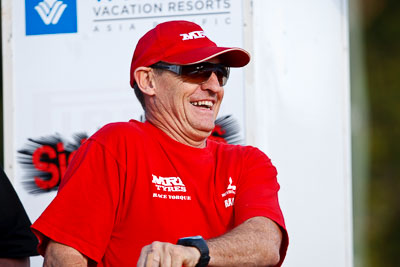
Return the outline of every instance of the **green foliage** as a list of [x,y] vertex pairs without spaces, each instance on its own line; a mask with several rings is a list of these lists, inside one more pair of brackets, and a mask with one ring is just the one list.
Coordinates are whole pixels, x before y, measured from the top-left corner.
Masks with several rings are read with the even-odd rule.
[[378,267],[394,267],[400,266],[400,155],[400,50],[400,0],[387,0],[383,10],[364,27],[365,45],[365,55],[367,84],[369,99],[370,123],[370,181],[368,191],[367,253],[369,266]]

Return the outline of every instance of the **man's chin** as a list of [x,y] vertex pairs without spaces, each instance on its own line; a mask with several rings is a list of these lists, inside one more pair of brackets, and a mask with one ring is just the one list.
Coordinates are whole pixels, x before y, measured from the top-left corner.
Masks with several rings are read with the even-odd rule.
[[214,129],[215,125],[214,123],[210,123],[212,124],[207,124],[195,125],[194,130],[195,128],[197,132],[202,133],[205,137],[206,138],[211,134]]

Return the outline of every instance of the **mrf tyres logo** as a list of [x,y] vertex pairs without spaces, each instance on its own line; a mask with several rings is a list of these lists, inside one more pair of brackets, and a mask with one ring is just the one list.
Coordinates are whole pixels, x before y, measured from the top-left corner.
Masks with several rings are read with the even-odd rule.
[[152,182],[159,191],[174,192],[186,192],[186,188],[182,181],[179,177],[164,177],[153,175],[152,176]]
[[152,182],[156,190],[152,193],[153,198],[165,199],[191,201],[191,196],[184,193],[187,191],[185,184],[182,181],[180,177],[167,177],[157,176],[152,173]]
[[54,34],[61,33],[77,33],[77,23],[76,0],[25,0],[26,29],[26,35]]

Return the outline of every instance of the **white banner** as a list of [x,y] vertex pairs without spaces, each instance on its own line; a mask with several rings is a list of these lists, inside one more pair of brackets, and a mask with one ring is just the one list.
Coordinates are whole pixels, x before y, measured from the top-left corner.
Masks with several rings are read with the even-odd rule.
[[[159,23],[170,20],[190,20],[202,26],[208,36],[220,46],[234,46],[243,47],[243,26],[242,1],[232,0],[196,0],[190,1],[162,0],[26,0],[12,2],[12,14],[11,18],[12,32],[12,84],[13,102],[4,104],[12,108],[13,139],[4,141],[12,146],[13,156],[10,176],[14,177],[14,184],[31,220],[35,220],[54,197],[60,179],[74,150],[78,147],[82,139],[91,134],[105,124],[110,122],[141,118],[143,111],[129,84],[130,63],[136,43],[143,34]],[[233,69],[226,90],[225,97],[219,116],[228,115],[237,121],[243,138],[244,118],[244,77],[242,69]],[[34,264],[40,265],[35,259]]]

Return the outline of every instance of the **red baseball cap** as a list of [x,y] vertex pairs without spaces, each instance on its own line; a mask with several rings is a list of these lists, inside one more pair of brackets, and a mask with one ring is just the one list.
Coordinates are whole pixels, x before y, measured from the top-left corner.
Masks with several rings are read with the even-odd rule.
[[141,66],[147,67],[160,61],[173,64],[182,65],[187,65],[199,63],[218,56],[222,64],[231,67],[244,67],[250,60],[250,54],[244,49],[233,47],[219,47],[206,36],[202,28],[197,24],[187,21],[171,21],[159,24],[153,29],[147,32],[138,42],[132,59],[130,73],[130,84],[133,87],[135,81],[134,76],[134,71]]

